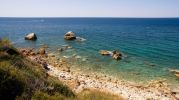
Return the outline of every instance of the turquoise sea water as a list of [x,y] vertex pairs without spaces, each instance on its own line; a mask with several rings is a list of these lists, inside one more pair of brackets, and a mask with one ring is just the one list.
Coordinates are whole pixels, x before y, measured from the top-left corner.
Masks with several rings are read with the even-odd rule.
[[[71,56],[75,54],[81,57],[80,59],[76,60],[69,58],[72,65],[75,69],[77,67],[89,72],[96,72],[103,73],[131,81],[144,82],[148,81],[162,78],[167,79],[167,82],[171,84],[179,84],[179,79],[169,72],[169,69],[179,69],[179,19],[175,18],[110,18],[0,18],[0,37],[8,37],[13,43],[17,47],[30,47],[37,48],[43,44],[47,44],[51,48],[51,52],[55,52],[57,56]],[[111,57],[101,56],[99,53],[100,50],[118,50],[122,52],[124,56],[122,60],[118,61],[113,60]],[[65,41],[62,36],[69,31],[74,31],[78,37],[82,37],[87,40],[82,42],[72,41]],[[38,39],[36,42],[29,41],[25,41],[24,38],[25,35],[31,32],[36,32]],[[65,51],[61,53],[57,52],[57,48],[61,47],[63,45],[71,45],[73,48]]]

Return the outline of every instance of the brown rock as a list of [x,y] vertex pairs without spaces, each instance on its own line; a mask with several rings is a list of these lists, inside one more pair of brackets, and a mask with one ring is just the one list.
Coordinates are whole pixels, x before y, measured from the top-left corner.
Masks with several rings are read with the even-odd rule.
[[35,55],[35,52],[31,52],[30,55],[33,56]]
[[174,73],[179,74],[179,70],[173,69],[175,70],[170,70],[170,72]]
[[172,87],[171,92],[175,94],[178,93],[179,95],[179,88],[173,88]]
[[60,52],[64,51],[63,50],[63,48],[58,48],[57,50]]
[[110,55],[111,54],[110,51],[105,50],[101,50],[100,53],[102,55]]
[[30,33],[25,36],[25,40],[33,40],[33,41],[37,39],[37,37],[35,33]]
[[176,94],[175,97],[177,100],[179,100],[179,94]]
[[179,74],[177,73],[174,75],[179,78]]
[[40,48],[39,51],[40,54],[42,55],[46,53],[45,48]]
[[122,54],[120,52],[114,51],[113,52],[113,56],[112,54],[113,59],[120,60],[122,58]]
[[70,68],[69,67],[65,67],[61,69],[63,70],[61,71],[70,72]]
[[75,40],[76,38],[75,33],[71,31],[67,32],[64,36],[64,39],[69,40]]
[[48,54],[49,57],[55,57],[55,54],[49,53],[51,54]]

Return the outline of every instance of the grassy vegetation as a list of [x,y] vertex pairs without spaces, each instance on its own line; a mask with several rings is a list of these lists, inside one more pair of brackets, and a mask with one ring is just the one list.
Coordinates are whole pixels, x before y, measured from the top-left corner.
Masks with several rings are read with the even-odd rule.
[[1,100],[12,100],[16,99],[23,100],[29,100],[34,98],[39,95],[46,97],[60,98],[70,98],[75,96],[73,92],[66,86],[61,83],[56,79],[52,77],[48,77],[45,70],[39,65],[36,63],[30,61],[29,59],[25,58],[19,54],[17,53],[12,54],[8,54],[7,50],[11,49],[17,52],[11,45],[7,39],[4,39],[0,41],[0,96]]
[[[0,99],[3,100],[54,100],[117,100],[121,99],[120,97],[109,94],[104,93],[97,91],[92,91],[86,90],[79,94],[75,94],[66,86],[61,83],[58,79],[51,77],[46,74],[46,70],[36,63],[30,61],[29,59],[25,58],[18,53],[16,49],[12,46],[8,40],[9,39],[0,39]],[[7,51],[11,50],[11,52],[10,53]]]
[[120,96],[115,95],[108,93],[103,92],[96,90],[91,90],[85,89],[87,90],[83,90],[80,94],[79,92],[80,95],[78,95],[78,99],[81,100],[122,100],[124,99]]

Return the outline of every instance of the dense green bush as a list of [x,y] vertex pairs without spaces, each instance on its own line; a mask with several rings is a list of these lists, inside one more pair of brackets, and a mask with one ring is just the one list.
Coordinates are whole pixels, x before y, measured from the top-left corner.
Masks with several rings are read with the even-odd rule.
[[24,83],[16,78],[17,77],[10,75],[12,74],[8,74],[10,73],[1,69],[0,70],[0,96],[1,100],[13,100],[17,97],[15,96],[19,96],[23,93],[24,87]]

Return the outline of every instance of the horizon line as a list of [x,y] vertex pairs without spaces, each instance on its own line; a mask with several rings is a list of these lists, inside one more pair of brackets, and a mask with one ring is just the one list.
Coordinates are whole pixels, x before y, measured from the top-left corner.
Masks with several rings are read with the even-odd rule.
[[11,16],[13,17],[10,16],[8,17],[0,17],[1,18],[179,18],[179,17],[94,17],[96,16],[92,17],[84,17],[86,16],[82,17],[75,17],[77,16],[69,17],[51,17],[47,16],[45,17],[39,16],[35,17],[35,16],[30,17],[20,16]]

